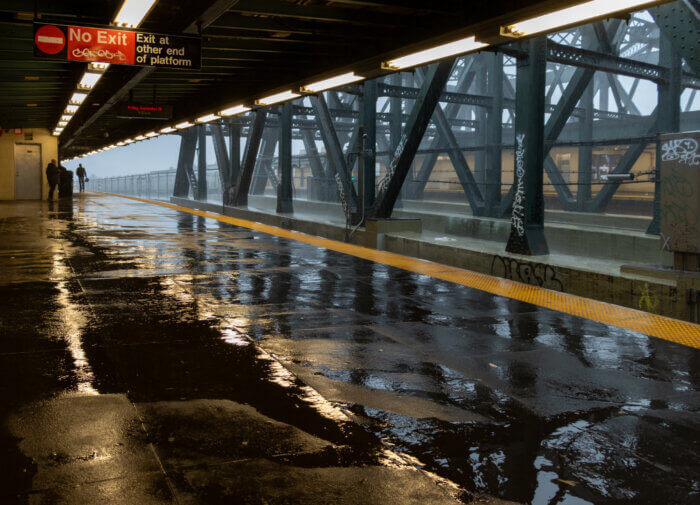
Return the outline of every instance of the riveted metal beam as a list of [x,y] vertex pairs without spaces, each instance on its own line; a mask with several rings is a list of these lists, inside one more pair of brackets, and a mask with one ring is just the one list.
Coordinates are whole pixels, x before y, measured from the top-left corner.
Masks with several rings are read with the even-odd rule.
[[544,233],[544,200],[543,196],[545,127],[544,126],[547,41],[547,37],[541,36],[529,40],[529,53],[527,59],[519,59],[517,65],[514,171],[514,196],[511,220],[511,231],[505,251],[519,254],[534,255],[543,255],[549,252]]
[[214,147],[214,151],[218,170],[222,195],[226,194],[229,184],[229,169],[230,165],[223,132],[220,124],[216,123],[212,123],[209,127],[211,134]]
[[[474,176],[460,148],[444,112],[439,103],[435,107],[433,115],[433,119],[438,129],[439,134],[445,141],[448,155],[457,174],[470,206],[474,215],[479,215],[483,214],[484,208],[484,202],[482,194],[478,187]],[[424,77],[424,69],[418,68],[415,73],[421,83]]]
[[281,107],[281,125],[279,135],[279,174],[280,172],[279,185],[277,188],[277,205],[276,209],[277,213],[289,213],[293,212],[292,194],[292,121],[293,111],[291,102],[286,102]]
[[339,194],[339,198],[347,216],[357,213],[358,207],[357,198],[354,186],[350,182],[350,177],[344,156],[337,136],[336,131],[323,95],[311,96],[311,102],[316,114],[318,125],[326,151],[329,160],[329,164],[333,174]]
[[454,59],[450,59],[431,65],[426,74],[423,84],[417,97],[400,141],[395,152],[386,174],[379,187],[374,214],[376,218],[387,218],[391,217],[394,206],[429,122],[451,73]]
[[180,132],[181,140],[174,186],[173,196],[187,198],[191,186],[193,195],[197,195],[196,179],[194,176],[193,167],[197,141],[197,132],[192,128]]
[[258,152],[261,140],[267,114],[267,110],[261,109],[253,112],[254,117],[250,131],[246,143],[242,165],[235,184],[235,191],[233,199],[233,205],[238,206],[246,206],[248,201],[248,194]]

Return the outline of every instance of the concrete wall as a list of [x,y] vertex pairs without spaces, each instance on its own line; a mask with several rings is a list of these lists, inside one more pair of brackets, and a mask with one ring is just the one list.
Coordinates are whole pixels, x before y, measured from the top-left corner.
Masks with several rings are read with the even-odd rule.
[[[14,145],[17,143],[37,144],[41,146],[41,164],[42,198],[47,198],[48,194],[48,187],[44,171],[47,165],[51,159],[58,159],[58,138],[52,135],[49,130],[43,129],[32,128],[23,130],[21,135],[14,134],[14,130],[3,130],[2,136],[0,136],[0,200],[14,200],[15,177],[14,166]],[[31,140],[25,139],[30,133],[33,138]]]

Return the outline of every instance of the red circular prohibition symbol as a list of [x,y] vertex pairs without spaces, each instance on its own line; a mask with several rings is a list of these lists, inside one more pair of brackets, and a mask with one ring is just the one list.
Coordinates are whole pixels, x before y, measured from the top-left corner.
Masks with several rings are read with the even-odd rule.
[[35,42],[38,48],[43,52],[47,54],[57,54],[65,47],[65,35],[58,27],[47,25],[48,26],[43,26],[37,30],[35,37]]

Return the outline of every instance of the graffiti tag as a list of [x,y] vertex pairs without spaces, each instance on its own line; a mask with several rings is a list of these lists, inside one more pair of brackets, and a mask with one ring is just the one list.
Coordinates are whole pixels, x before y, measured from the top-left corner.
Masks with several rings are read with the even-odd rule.
[[553,290],[564,292],[564,287],[562,281],[558,278],[556,270],[550,265],[523,261],[508,257],[494,256],[491,266],[491,275],[542,287]]
[[685,138],[683,139],[676,139],[670,140],[662,144],[662,161],[676,161],[692,166],[696,166],[700,165],[700,156],[698,153],[698,142],[692,138]]
[[648,283],[645,283],[643,288],[641,294],[638,306],[640,310],[655,313],[657,312],[659,306],[659,302],[658,298],[655,294],[650,291]]
[[524,179],[525,171],[524,166],[525,144],[525,134],[521,133],[516,136],[515,167],[515,174],[517,178],[517,184],[513,204],[513,208],[511,222],[517,233],[521,237],[525,234],[524,223],[524,200],[525,196],[524,187]]

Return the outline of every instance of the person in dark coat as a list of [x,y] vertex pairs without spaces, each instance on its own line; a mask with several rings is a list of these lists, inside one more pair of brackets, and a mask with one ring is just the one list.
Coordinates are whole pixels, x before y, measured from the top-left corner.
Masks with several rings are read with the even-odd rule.
[[53,194],[55,189],[59,183],[60,173],[55,159],[53,158],[47,166],[46,171],[46,175],[49,186],[48,200],[53,200]]
[[85,168],[80,163],[76,171],[76,174],[78,178],[79,182],[79,191],[82,192],[85,190],[85,185],[86,173]]

